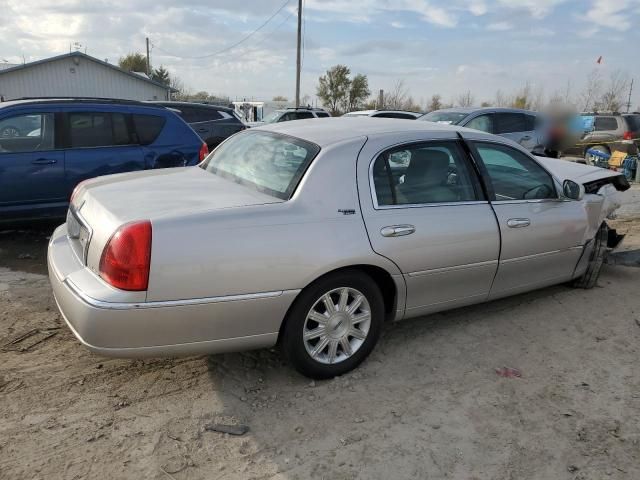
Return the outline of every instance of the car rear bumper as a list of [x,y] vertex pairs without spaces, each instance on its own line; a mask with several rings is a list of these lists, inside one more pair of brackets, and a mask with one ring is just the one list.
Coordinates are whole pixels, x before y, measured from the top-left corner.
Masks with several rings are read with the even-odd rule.
[[124,301],[113,297],[113,289],[83,265],[73,252],[66,235],[66,228],[64,224],[56,230],[51,238],[48,251],[49,276],[58,308],[69,327],[82,344],[92,351],[101,355],[119,357],[170,356],[218,353],[274,346],[277,340],[279,328],[288,308],[299,291],[295,290],[161,302],[148,302],[136,300]]

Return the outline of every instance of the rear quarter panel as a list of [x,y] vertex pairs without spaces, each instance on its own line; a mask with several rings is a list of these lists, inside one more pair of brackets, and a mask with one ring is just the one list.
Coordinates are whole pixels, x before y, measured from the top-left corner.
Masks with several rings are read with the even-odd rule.
[[[301,289],[325,273],[340,267],[361,264],[380,266],[392,274],[400,274],[395,265],[372,251],[360,212],[356,184],[356,158],[365,138],[331,146],[322,150],[307,171],[291,200],[282,203],[217,210],[180,218],[171,217],[161,218],[153,222],[153,241],[148,300],[171,300]],[[354,210],[354,214],[343,215],[339,210]]]

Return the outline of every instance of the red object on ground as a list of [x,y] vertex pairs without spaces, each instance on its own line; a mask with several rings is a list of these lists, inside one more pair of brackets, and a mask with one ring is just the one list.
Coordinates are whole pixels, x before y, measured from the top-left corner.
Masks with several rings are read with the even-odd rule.
[[522,375],[519,369],[508,367],[503,367],[495,370],[498,375],[502,377],[509,378],[520,378],[523,376]]

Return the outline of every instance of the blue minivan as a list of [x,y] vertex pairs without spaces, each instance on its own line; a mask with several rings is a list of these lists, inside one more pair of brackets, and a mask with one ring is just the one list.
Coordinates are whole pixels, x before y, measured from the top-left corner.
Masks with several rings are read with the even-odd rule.
[[64,217],[73,188],[83,180],[102,175],[140,170],[195,165],[208,154],[207,146],[186,122],[171,110],[147,103],[124,100],[100,99],[23,99],[0,103],[0,221],[56,217]]

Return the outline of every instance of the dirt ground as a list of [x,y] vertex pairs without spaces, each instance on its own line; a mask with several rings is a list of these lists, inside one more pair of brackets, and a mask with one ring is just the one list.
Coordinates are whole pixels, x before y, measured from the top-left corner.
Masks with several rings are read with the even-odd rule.
[[[34,229],[3,231],[0,235],[0,479],[293,479],[533,479],[639,479],[640,470],[640,268],[606,265],[597,288],[587,291],[558,286],[515,297],[432,316],[388,325],[371,357],[356,371],[331,381],[310,382],[285,365],[277,351],[260,351],[205,357],[135,361],[102,358],[87,352],[74,338],[58,314],[50,292],[44,262],[49,224]],[[630,210],[613,223],[627,236],[627,248],[640,248],[640,216]],[[245,425],[251,430],[242,437],[204,430],[212,422]],[[497,367],[519,368],[522,378],[504,378],[496,374]],[[36,334],[9,344],[35,328]]]

